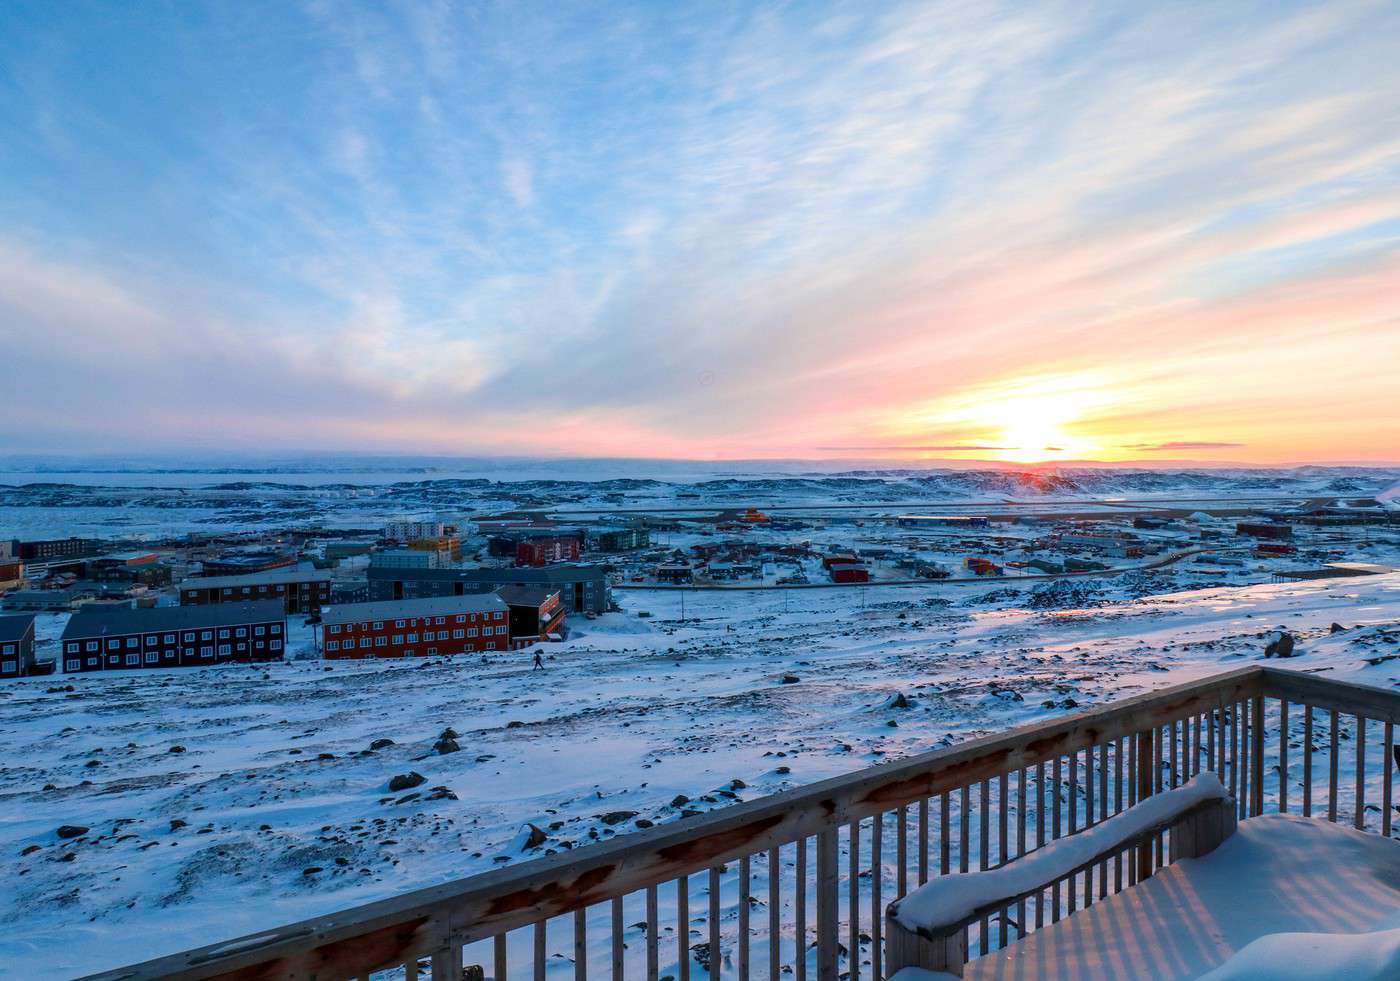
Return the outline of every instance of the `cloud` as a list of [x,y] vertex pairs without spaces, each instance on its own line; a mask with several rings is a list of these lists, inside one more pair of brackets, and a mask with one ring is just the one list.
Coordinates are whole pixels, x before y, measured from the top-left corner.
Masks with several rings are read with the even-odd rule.
[[[1065,452],[1240,448],[1259,458],[1394,456],[1398,421],[1384,367],[1400,358],[1394,312],[1400,305],[1400,68],[1383,55],[1400,24],[1394,5],[1349,3],[1281,12],[1212,5],[1070,11],[1049,4],[896,3],[832,12],[805,5],[602,9],[562,2],[544,16],[516,6],[305,7],[255,15],[228,6],[198,24],[142,8],[121,23],[35,23],[0,45],[20,96],[6,225],[0,228],[0,330],[16,352],[0,378],[37,397],[81,363],[89,384],[71,390],[55,439],[91,440],[96,417],[139,438],[200,436],[207,423],[192,407],[217,407],[228,439],[261,439],[270,407],[295,408],[307,443],[458,451],[521,447],[591,453],[754,456],[873,450],[1007,453],[1012,438],[985,418],[1049,381],[1086,395],[1047,438]],[[81,69],[81,50],[105,49],[132,86],[101,92]],[[121,43],[124,36],[172,37],[158,55]],[[0,442],[26,437],[24,426],[0,426]],[[113,389],[141,400],[111,408]]]
[[1175,441],[1156,444],[1135,444],[1131,448],[1137,450],[1156,451],[1207,450],[1243,447],[1247,444],[1233,442],[1185,441]]

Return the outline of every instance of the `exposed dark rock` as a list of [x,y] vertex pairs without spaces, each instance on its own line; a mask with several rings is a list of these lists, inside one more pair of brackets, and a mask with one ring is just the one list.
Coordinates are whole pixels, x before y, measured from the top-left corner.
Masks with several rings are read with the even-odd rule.
[[454,738],[444,736],[435,743],[433,748],[438,753],[443,755],[460,751],[460,746]]
[[58,828],[56,832],[57,836],[62,839],[70,839],[79,837],[87,833],[90,829],[86,826],[70,825],[63,825]]
[[398,792],[412,788],[426,782],[426,778],[415,771],[410,771],[409,773],[396,775],[389,780],[388,789],[392,792]]
[[618,810],[601,815],[600,820],[607,825],[614,825],[622,823],[636,816],[638,812]]
[[371,742],[369,749],[375,751],[394,745],[395,741],[386,737],[376,739]]

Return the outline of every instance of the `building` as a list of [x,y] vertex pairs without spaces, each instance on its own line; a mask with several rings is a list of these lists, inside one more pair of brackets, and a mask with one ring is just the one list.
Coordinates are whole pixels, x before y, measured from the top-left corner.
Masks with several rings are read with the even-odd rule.
[[141,585],[154,588],[170,585],[172,578],[170,566],[160,562],[153,552],[125,552],[100,557],[88,562],[87,577],[96,582]]
[[868,583],[870,578],[868,568],[862,564],[856,563],[834,563],[829,568],[831,579],[833,583]]
[[22,586],[25,580],[25,564],[17,559],[0,559],[0,592]]
[[241,576],[292,568],[298,563],[296,557],[290,554],[261,552],[257,553],[227,554],[219,557],[204,560],[201,575],[207,577]]
[[513,586],[501,587],[496,593],[509,607],[510,636],[514,644],[534,642],[562,633],[567,612],[560,600],[560,592],[546,587]]
[[256,602],[136,609],[112,606],[89,606],[72,615],[61,639],[61,659],[65,673],[123,669],[197,666],[221,663],[279,660],[283,655],[286,626],[283,604],[275,599]]
[[362,541],[335,541],[324,544],[324,555],[327,560],[336,561],[370,554],[374,546],[374,542]]
[[535,568],[407,569],[371,568],[367,571],[373,601],[488,593],[507,585],[546,586],[559,590],[562,603],[568,612],[600,614],[608,609],[611,599],[605,572],[601,566],[588,564],[561,564]]
[[93,590],[90,586],[73,583],[55,588],[37,589],[16,589],[6,593],[0,606],[9,611],[37,611],[60,612],[71,610],[79,600],[91,594]]
[[573,536],[531,536],[517,543],[515,554],[515,561],[518,566],[543,566],[553,563],[578,561],[581,554],[580,540]]
[[17,678],[33,673],[35,665],[34,643],[35,635],[34,627],[35,617],[30,615],[0,616],[0,678]]
[[419,569],[438,569],[451,564],[445,558],[444,553],[403,547],[377,550],[371,553],[369,564],[371,568]]
[[826,556],[822,558],[822,564],[825,569],[829,571],[837,565],[844,565],[859,564],[858,558],[854,555],[850,553],[837,553]]
[[692,583],[694,578],[693,568],[689,564],[682,562],[673,562],[658,565],[655,570],[655,577],[658,582],[681,585]]
[[97,543],[89,539],[72,537],[67,539],[32,541],[13,540],[10,545],[10,557],[16,558],[27,563],[38,563],[89,556],[97,551]]
[[385,525],[384,537],[387,541],[396,542],[407,542],[424,539],[436,539],[444,537],[447,531],[447,526],[440,522],[422,521],[397,521]]
[[509,650],[511,645],[509,607],[502,598],[490,592],[470,595],[452,595],[327,607],[322,614],[322,654],[326,659],[395,658]]
[[199,577],[181,582],[179,586],[180,606],[186,606],[274,599],[281,601],[286,614],[313,614],[329,603],[332,574],[324,571],[289,570],[238,576],[216,577]]
[[619,529],[611,529],[598,532],[596,538],[598,552],[612,553],[637,550],[650,547],[650,532],[645,526]]
[[1252,522],[1241,522],[1236,524],[1236,534],[1242,536],[1273,539],[1292,539],[1292,527],[1285,524],[1259,523]]

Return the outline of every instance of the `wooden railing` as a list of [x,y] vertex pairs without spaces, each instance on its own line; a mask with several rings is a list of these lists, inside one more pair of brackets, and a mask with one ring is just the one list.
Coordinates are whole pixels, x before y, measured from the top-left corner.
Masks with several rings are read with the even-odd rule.
[[[168,978],[279,979],[425,978],[510,977],[757,977],[883,979],[881,926],[885,904],[933,876],[994,866],[1107,817],[1204,769],[1215,770],[1238,803],[1241,818],[1295,807],[1336,820],[1350,811],[1357,827],[1390,835],[1393,726],[1400,718],[1400,694],[1254,665],[847,775],[566,853],[448,883],[237,940],[98,975],[104,981]],[[985,953],[1131,885],[1171,858],[1162,835],[983,918],[968,928],[967,954]],[[1346,781],[1340,743],[1353,742],[1352,780]]]

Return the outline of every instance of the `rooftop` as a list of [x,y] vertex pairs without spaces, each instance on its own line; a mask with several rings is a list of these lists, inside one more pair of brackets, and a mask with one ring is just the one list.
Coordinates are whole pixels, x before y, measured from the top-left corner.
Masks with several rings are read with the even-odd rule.
[[73,614],[62,635],[64,640],[97,636],[173,630],[199,629],[237,624],[286,621],[283,603],[277,600],[263,600],[247,603],[137,609],[122,607],[83,608]]
[[22,639],[32,628],[35,618],[31,613],[19,615],[0,616],[0,641],[16,641]]
[[213,589],[236,588],[246,586],[269,585],[309,582],[330,582],[333,574],[329,571],[309,570],[283,570],[232,576],[198,577],[182,581],[179,586],[180,590],[193,589]]
[[427,616],[440,616],[501,611],[506,609],[506,602],[493,593],[479,593],[460,596],[435,597],[347,604],[323,608],[321,621],[325,624],[339,624]]

